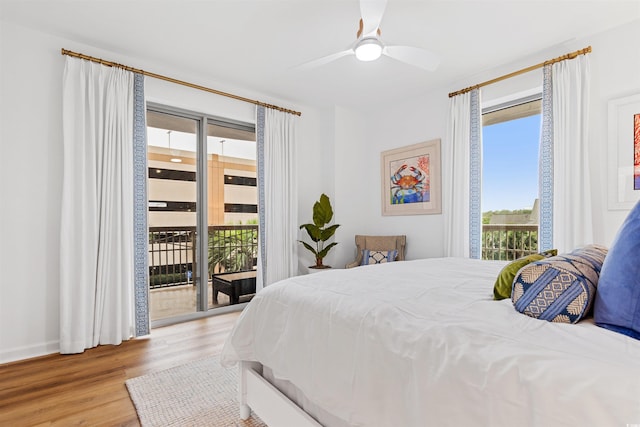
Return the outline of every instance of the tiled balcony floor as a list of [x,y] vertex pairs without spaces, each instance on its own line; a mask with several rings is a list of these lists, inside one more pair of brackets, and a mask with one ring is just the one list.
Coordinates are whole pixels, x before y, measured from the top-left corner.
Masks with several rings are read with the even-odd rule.
[[[152,321],[176,316],[196,312],[196,287],[190,284],[171,287],[151,289],[149,293],[150,305],[150,318]],[[212,300],[212,294],[211,283],[209,283],[208,292],[208,306],[210,309],[229,305],[229,297],[222,293],[218,293],[218,301],[215,305]],[[252,295],[240,297],[240,302],[250,301]]]

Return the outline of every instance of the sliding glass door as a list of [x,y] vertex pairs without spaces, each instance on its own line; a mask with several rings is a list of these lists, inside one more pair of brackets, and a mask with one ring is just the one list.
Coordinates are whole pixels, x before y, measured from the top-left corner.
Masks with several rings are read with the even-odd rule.
[[209,307],[214,308],[248,301],[255,292],[255,285],[258,239],[256,152],[255,132],[254,127],[239,123],[209,119],[207,127],[208,213],[209,242],[208,251],[209,270],[212,282]]
[[257,205],[255,125],[232,121],[153,104],[148,107],[147,118],[149,223],[149,259],[150,317],[152,321],[192,317],[198,312],[248,301],[254,292],[257,251]]
[[147,116],[148,165],[149,229],[149,264],[150,312],[152,321],[197,312],[197,286],[194,280],[197,266],[197,188],[198,181],[197,163],[199,120],[158,111],[148,110]]

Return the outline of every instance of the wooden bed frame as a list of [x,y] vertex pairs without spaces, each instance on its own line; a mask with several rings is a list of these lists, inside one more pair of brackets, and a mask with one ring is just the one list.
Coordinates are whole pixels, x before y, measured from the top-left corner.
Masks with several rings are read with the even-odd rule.
[[270,427],[287,427],[291,426],[302,427],[323,427],[262,376],[262,365],[257,362],[240,361],[239,366],[239,373],[238,396],[240,407],[240,418],[244,420],[248,419],[252,410]]

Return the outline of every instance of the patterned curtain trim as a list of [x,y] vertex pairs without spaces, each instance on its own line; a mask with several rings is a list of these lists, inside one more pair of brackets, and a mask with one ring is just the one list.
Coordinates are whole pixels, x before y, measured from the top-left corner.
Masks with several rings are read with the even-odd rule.
[[134,169],[133,173],[134,197],[133,205],[134,219],[134,287],[135,309],[135,336],[144,336],[150,333],[149,317],[148,270],[148,251],[147,196],[147,153],[146,130],[146,112],[144,92],[144,76],[140,74],[134,74],[134,98],[133,161]]
[[257,106],[256,130],[257,150],[257,173],[258,195],[259,234],[259,252],[260,272],[262,279],[262,283],[265,283],[266,259],[266,243],[265,210],[264,164],[265,163],[264,154],[265,120],[265,107],[261,106]]
[[479,89],[475,89],[471,92],[470,105],[470,174],[469,213],[470,226],[469,224],[469,240],[470,244],[469,253],[470,258],[481,259],[481,237],[482,231],[481,208],[482,150],[481,143],[482,129],[482,125],[480,105],[480,93]]
[[540,161],[539,190],[540,194],[539,213],[539,251],[552,249],[553,243],[553,123],[552,106],[553,102],[552,91],[552,65],[548,65],[543,68],[542,122],[540,152]]

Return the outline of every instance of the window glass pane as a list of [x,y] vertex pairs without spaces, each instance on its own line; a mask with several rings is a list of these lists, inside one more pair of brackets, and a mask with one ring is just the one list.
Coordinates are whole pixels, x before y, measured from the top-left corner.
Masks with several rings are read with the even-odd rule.
[[209,267],[212,278],[210,308],[248,301],[255,292],[255,278],[256,272],[258,227],[256,153],[255,131],[251,126],[232,124],[229,128],[215,119],[208,123],[207,147],[208,181]]
[[197,308],[197,292],[193,281],[196,256],[196,218],[197,185],[196,162],[198,121],[170,114],[148,111],[147,116],[147,133],[149,178],[148,185],[149,210],[148,215],[149,231],[150,317],[152,321],[195,312]]
[[483,241],[482,259],[493,259],[512,260],[528,254],[537,252],[538,228],[538,167],[540,124],[541,117],[539,111],[535,114],[512,120],[500,121],[483,127],[483,175],[482,179]]

